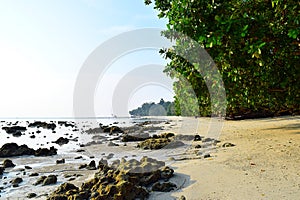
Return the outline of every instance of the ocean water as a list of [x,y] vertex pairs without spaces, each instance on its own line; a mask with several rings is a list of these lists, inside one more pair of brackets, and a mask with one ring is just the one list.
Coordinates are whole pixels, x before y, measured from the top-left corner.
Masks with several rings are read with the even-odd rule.
[[[104,125],[113,125],[123,127],[131,126],[135,124],[147,121],[167,120],[163,118],[149,118],[145,117],[137,118],[122,118],[110,117],[104,118],[105,117],[101,118],[0,118],[0,147],[6,143],[10,143],[13,142],[19,145],[23,145],[24,144],[31,148],[37,149],[38,148],[48,148],[52,146],[63,152],[73,151],[74,149],[78,149],[80,145],[88,143],[93,141],[93,137],[96,134],[90,134],[86,132],[88,129],[100,127],[99,126],[100,123]],[[27,131],[22,132],[22,136],[16,137],[11,134],[6,133],[3,127],[10,127],[13,126],[23,126],[27,127]],[[32,127],[34,128],[28,127],[29,123],[36,122],[34,121],[38,121],[56,124],[55,133],[51,130],[42,128]],[[70,139],[69,143],[61,146],[53,142],[59,138],[62,137]],[[67,127],[59,125],[57,121],[64,121],[69,123],[73,123],[77,126],[73,127]],[[112,137],[110,136],[102,133],[103,136]],[[33,134],[35,137],[31,138]]]

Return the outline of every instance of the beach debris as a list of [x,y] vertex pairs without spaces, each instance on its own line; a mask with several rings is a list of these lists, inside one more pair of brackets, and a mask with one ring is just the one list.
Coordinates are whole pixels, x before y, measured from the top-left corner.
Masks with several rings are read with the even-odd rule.
[[15,143],[5,143],[0,149],[0,157],[6,157],[21,156],[26,155],[45,156],[49,156],[56,155],[58,150],[53,147],[50,147],[50,149],[44,148],[40,148],[36,150],[33,149],[28,147],[27,145],[20,145],[20,146]]
[[227,142],[223,144],[222,147],[226,147],[224,148],[229,147],[233,147],[237,145]]
[[4,168],[11,168],[17,166],[12,162],[13,161],[9,159],[5,159],[5,161],[4,159],[2,164]]
[[[123,159],[114,161],[109,167],[107,160],[101,159],[98,167],[99,171],[94,176],[94,178],[84,183],[79,188],[70,183],[64,183],[56,189],[53,193],[48,196],[48,200],[57,199],[105,199],[109,200],[116,199],[124,199],[128,200],[141,199],[146,199],[152,189],[153,191],[153,185],[155,191],[170,191],[177,186],[171,182],[167,182],[169,178],[173,176],[174,170],[165,166],[165,163],[148,157],[143,157],[140,161],[133,159],[127,161],[124,157]],[[163,180],[166,182],[159,183]]]

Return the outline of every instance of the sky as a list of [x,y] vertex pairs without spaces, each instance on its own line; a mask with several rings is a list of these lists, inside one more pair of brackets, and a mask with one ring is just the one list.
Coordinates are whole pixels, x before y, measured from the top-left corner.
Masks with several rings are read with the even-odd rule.
[[[73,98],[75,83],[82,66],[92,52],[100,45],[111,38],[124,32],[144,28],[165,28],[166,21],[157,17],[157,12],[150,6],[145,6],[143,0],[111,0],[107,1],[101,0],[25,0],[0,0],[0,117],[74,117]],[[103,76],[99,78],[97,88],[94,95],[94,111],[96,116],[111,116],[114,111],[113,104],[114,92],[119,82],[133,70],[148,64],[156,64],[161,66],[162,71],[166,61],[158,54],[157,50],[142,50],[127,54],[112,62]],[[162,98],[170,101],[174,95],[172,90],[161,85],[154,83],[146,85],[142,85],[130,93],[129,98],[117,100],[128,102],[128,110],[138,107],[144,102],[152,101],[157,102]]]

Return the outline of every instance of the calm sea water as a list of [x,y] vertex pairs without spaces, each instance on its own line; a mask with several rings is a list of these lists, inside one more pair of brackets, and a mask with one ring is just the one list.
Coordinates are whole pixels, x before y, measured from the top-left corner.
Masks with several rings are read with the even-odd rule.
[[[130,126],[142,122],[147,121],[151,121],[164,120],[164,118],[145,118],[147,117],[139,118],[128,118],[104,117],[100,118],[0,118],[0,147],[4,144],[13,142],[19,145],[26,144],[28,147],[36,149],[42,147],[46,147],[48,148],[52,146],[56,147],[60,151],[66,152],[71,151],[77,148],[82,144],[93,141],[94,134],[89,134],[85,131],[91,128],[99,127],[100,123],[104,125],[114,125],[122,127]],[[55,123],[57,126],[54,132],[50,130],[42,128],[29,128],[28,124],[36,121],[40,121],[50,123]],[[9,127],[14,125],[27,127],[27,130],[23,132],[21,136],[15,137],[11,134],[7,134],[5,130],[1,129],[4,127]],[[60,146],[54,143],[59,137],[70,138],[70,143]],[[74,123],[76,124],[76,127],[67,127],[58,125],[58,121],[64,121]],[[32,135],[36,136],[33,139]]]

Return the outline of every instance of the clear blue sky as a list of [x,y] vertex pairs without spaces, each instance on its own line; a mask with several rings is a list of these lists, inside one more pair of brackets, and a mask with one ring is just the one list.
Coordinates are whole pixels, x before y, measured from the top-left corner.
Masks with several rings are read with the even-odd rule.
[[[1,94],[0,103],[0,117],[34,117],[73,116],[73,94],[74,84],[78,73],[84,61],[93,50],[103,42],[112,37],[125,31],[148,27],[165,28],[165,21],[158,18],[154,8],[145,5],[143,0],[51,0],[0,0],[0,90]],[[155,51],[145,52],[146,57],[139,55],[130,55],[117,61],[108,71],[95,96],[95,111],[98,116],[110,116],[112,109],[110,103],[112,98],[110,92],[120,79],[135,66],[153,63],[164,65],[166,63]],[[171,101],[173,93],[158,86],[147,86],[134,93],[129,101],[130,110],[145,101],[159,101],[160,96]]]

